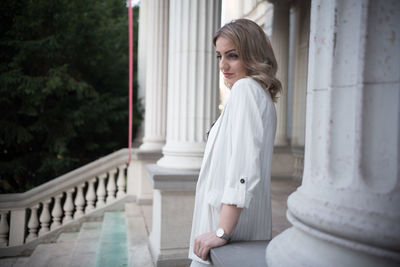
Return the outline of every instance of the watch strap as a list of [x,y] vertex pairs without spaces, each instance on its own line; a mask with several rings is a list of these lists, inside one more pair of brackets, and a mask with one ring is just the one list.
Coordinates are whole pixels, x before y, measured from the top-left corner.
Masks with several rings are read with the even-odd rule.
[[226,234],[224,233],[221,238],[222,238],[229,242],[231,238]]

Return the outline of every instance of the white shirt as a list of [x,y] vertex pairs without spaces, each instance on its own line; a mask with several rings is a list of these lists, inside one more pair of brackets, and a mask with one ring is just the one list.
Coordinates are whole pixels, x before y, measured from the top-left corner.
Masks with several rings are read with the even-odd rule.
[[244,78],[237,81],[232,88],[229,99],[220,116],[210,131],[197,184],[189,252],[189,258],[204,263],[210,263],[199,258],[193,253],[194,238],[206,232],[216,231],[222,203],[235,205],[239,208],[243,208],[237,224],[232,234],[232,240],[271,240],[271,225],[270,180],[271,164],[276,127],[276,114],[275,107],[269,94],[263,90],[259,83],[250,78]]

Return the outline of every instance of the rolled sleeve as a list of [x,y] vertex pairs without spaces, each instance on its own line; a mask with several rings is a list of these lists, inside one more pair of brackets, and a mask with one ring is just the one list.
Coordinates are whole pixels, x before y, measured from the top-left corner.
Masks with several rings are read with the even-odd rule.
[[[238,187],[239,188],[225,187],[224,192],[222,197],[221,202],[226,204],[235,205],[239,208],[249,208],[252,197],[253,197],[251,193],[246,190],[246,186],[245,183],[240,183]],[[239,179],[242,181],[246,179],[247,178],[243,177]]]
[[221,202],[226,204],[235,205],[240,208],[249,208],[254,191],[261,178],[261,166],[260,162],[261,150],[263,143],[263,133],[262,110],[265,106],[260,99],[263,93],[261,87],[254,85],[255,81],[250,80],[247,78],[238,81],[232,89],[230,98],[229,127],[229,134],[230,150],[228,164],[227,175],[225,178],[225,186]]

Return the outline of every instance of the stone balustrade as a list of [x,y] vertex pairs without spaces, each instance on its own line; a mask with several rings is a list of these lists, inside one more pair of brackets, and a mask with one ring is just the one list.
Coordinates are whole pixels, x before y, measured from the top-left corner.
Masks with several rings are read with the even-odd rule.
[[122,149],[71,172],[50,181],[42,185],[24,193],[0,195],[0,247],[10,247],[22,245],[34,240],[97,210],[110,204],[114,203],[126,195],[127,149]]

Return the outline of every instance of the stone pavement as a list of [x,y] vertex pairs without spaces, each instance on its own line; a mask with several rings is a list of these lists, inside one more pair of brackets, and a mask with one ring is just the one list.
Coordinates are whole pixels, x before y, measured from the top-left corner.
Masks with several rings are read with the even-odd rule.
[[272,237],[274,237],[283,231],[292,225],[286,220],[287,200],[288,196],[293,192],[301,185],[301,181],[288,178],[273,178],[271,181],[271,195],[272,217]]

